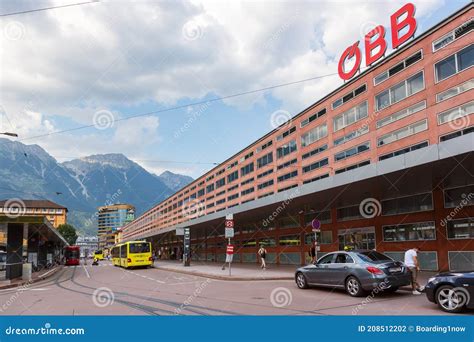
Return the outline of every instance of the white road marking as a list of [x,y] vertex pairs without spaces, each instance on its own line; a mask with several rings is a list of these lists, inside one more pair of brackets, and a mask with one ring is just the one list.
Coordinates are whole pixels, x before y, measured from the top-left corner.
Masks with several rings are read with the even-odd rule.
[[86,267],[85,266],[84,264],[83,267],[83,268],[88,278],[90,279],[90,276],[89,272],[88,272]]

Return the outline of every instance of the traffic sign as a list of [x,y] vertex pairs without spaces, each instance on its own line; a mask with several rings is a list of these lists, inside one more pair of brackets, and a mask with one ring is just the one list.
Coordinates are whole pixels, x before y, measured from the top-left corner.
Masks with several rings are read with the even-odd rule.
[[177,236],[181,236],[184,235],[184,228],[176,228],[176,234]]
[[312,231],[314,232],[318,232],[320,231],[321,223],[318,219],[313,219],[311,224],[312,226]]
[[226,220],[233,220],[233,214],[226,214]]
[[232,245],[227,245],[226,254],[233,254],[234,252],[234,246]]
[[233,238],[234,236],[234,228],[227,228],[226,226],[225,231],[225,238]]
[[[226,260],[225,262],[230,264],[233,260],[233,254],[227,254],[226,256]],[[230,268],[229,269],[230,271]]]
[[225,223],[225,227],[228,228],[233,228],[234,226],[234,221],[232,220],[226,220]]

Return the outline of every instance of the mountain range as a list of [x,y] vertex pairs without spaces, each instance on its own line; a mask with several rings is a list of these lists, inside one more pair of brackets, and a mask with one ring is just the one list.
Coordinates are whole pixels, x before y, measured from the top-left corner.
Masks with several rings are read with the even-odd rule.
[[95,235],[97,231],[94,214],[99,206],[115,203],[127,203],[135,206],[137,216],[174,193],[192,181],[191,177],[166,171],[159,175],[152,174],[122,154],[105,154],[88,156],[61,163],[54,158],[38,145],[28,145],[6,139],[0,139],[0,199],[16,198],[27,199],[47,199],[69,208],[68,221],[78,229],[80,233],[88,235]]

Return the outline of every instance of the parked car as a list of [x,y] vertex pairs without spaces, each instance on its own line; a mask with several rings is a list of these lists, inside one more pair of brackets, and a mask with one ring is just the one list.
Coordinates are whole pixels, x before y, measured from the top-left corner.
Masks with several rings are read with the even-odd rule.
[[355,297],[364,295],[367,291],[371,291],[377,288],[381,291],[394,292],[401,286],[409,285],[411,282],[411,275],[409,270],[403,263],[396,261],[381,253],[370,250],[355,250],[353,251],[341,251],[329,253],[320,258],[315,264],[308,265],[297,269],[295,275],[295,280],[298,287],[302,289],[312,286],[320,286],[345,289],[348,294]]
[[6,269],[6,265],[7,253],[3,251],[1,251],[0,254],[0,271],[5,271]]
[[444,311],[452,313],[461,312],[464,308],[474,309],[474,271],[467,271],[463,272],[447,272],[441,273],[429,279],[427,284],[425,287],[425,292],[428,299],[430,301],[437,304]]

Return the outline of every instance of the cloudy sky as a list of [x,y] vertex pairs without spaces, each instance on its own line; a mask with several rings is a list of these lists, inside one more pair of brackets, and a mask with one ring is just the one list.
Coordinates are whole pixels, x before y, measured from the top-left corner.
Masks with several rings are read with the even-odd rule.
[[[336,62],[343,50],[379,23],[388,28],[390,15],[407,1],[186,1],[134,1],[114,0],[4,17],[0,18],[1,60],[0,97],[0,131],[15,131],[23,143],[40,145],[60,162],[92,154],[120,152],[152,172],[159,173],[167,169],[196,177],[213,166],[209,163],[221,162],[272,129],[276,110],[294,115],[339,85]],[[418,24],[417,36],[468,1],[415,0]],[[80,2],[76,0],[36,1],[2,0],[0,13],[7,13]],[[185,106],[189,104],[269,86],[316,77],[326,76],[316,80],[202,105]],[[128,117],[156,111],[159,113],[122,120]]]

